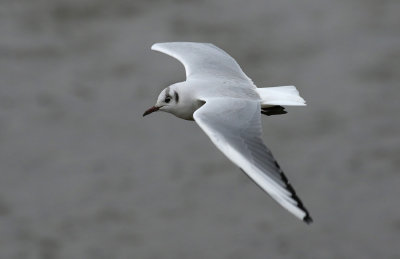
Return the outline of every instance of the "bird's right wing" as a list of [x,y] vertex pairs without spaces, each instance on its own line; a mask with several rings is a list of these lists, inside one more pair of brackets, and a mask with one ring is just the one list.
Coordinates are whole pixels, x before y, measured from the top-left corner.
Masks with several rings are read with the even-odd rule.
[[255,87],[251,80],[242,70],[236,61],[229,55],[226,52],[212,44],[208,43],[182,42],[167,42],[165,43],[157,43],[152,45],[151,49],[167,54],[179,60],[185,67],[187,80],[196,78],[206,80],[221,79],[241,81],[247,83],[252,87]]
[[214,98],[206,100],[205,104],[196,111],[193,115],[194,119],[210,138],[215,145],[235,164],[241,168],[248,176],[281,205],[297,217],[308,223],[312,222],[310,215],[298,197],[269,150],[265,145],[261,139],[262,131],[260,113],[260,102],[241,99],[227,98]]

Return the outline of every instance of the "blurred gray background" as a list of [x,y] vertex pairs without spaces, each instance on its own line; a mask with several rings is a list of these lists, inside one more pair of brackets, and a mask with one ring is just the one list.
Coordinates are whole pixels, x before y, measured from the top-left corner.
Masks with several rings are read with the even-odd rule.
[[[400,143],[399,130],[400,88],[400,1],[349,0],[329,1],[306,0],[190,1],[61,0],[55,1],[1,0],[0,9],[0,258],[90,258],[227,258],[400,258]],[[230,53],[259,87],[295,84],[308,103],[308,107],[290,108],[285,116],[263,117],[265,139],[316,222],[309,226],[298,220],[275,203],[219,152],[194,122],[187,122],[162,112],[142,119],[143,111],[154,104],[159,92],[168,85],[184,79],[184,68],[177,60],[150,50],[152,43],[166,41],[188,41],[211,42]]]

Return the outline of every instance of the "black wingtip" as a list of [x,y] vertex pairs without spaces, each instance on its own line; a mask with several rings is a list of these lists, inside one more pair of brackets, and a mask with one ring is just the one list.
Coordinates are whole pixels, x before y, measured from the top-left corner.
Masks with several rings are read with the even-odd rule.
[[308,211],[305,207],[300,199],[297,195],[294,189],[283,172],[280,166],[277,161],[274,161],[275,165],[278,169],[280,171],[280,175],[282,180],[285,184],[288,191],[289,190],[291,192],[291,196],[297,203],[297,207],[302,210],[305,214],[304,218],[302,219],[305,223],[310,224],[314,221],[313,220],[310,215]]
[[[303,217],[302,221],[309,225],[314,222],[310,215],[308,211],[305,207],[302,202],[297,195],[295,191],[284,174],[279,165],[276,160],[275,163],[276,167],[280,170],[280,175],[282,179],[286,185],[287,189],[291,192],[292,196],[293,199],[297,202],[297,206],[303,211],[304,211],[306,215]],[[252,180],[254,181],[253,179],[249,177],[249,176],[243,169],[239,167],[240,170],[247,176]],[[263,190],[259,185],[258,186]]]
[[310,217],[311,216],[307,214],[303,219],[304,222],[308,224],[309,224],[313,223],[313,219]]

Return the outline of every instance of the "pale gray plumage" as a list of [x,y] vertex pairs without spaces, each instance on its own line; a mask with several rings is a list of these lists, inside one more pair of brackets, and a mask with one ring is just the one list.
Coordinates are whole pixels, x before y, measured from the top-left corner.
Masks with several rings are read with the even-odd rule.
[[152,46],[151,49],[167,54],[179,60],[184,65],[186,73],[186,78],[189,79],[197,78],[201,79],[209,77],[240,80],[252,83],[251,79],[243,72],[235,60],[224,51],[212,44],[208,43],[178,42],[171,42],[167,43],[157,43]]
[[[171,85],[161,93],[155,106],[146,111],[144,115],[159,110],[169,112],[183,119],[195,120],[218,148],[234,163],[238,166],[265,191],[280,204],[296,216],[308,223],[312,222],[310,215],[303,205],[272,155],[262,140],[261,109],[273,105],[306,105],[294,86],[267,88],[273,90],[258,89],[242,70],[235,60],[225,52],[212,44],[205,43],[174,42],[153,44],[152,49],[165,53],[176,58],[184,64],[186,71],[186,81]],[[166,94],[172,96],[167,101]],[[173,95],[167,94],[173,91]],[[179,96],[179,103],[176,97]]]

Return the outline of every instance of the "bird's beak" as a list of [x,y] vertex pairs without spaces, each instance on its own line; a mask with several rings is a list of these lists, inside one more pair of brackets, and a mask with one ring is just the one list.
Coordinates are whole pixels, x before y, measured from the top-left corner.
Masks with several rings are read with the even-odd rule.
[[150,108],[144,112],[143,117],[159,110],[159,107],[154,106]]

